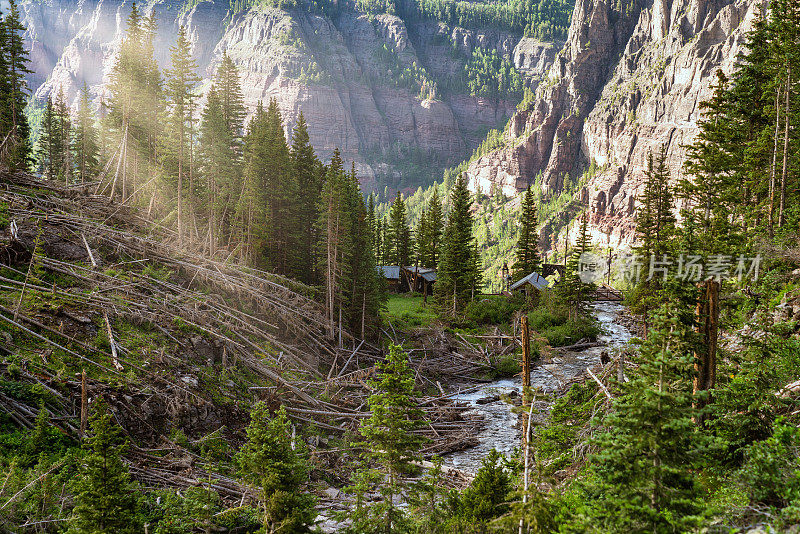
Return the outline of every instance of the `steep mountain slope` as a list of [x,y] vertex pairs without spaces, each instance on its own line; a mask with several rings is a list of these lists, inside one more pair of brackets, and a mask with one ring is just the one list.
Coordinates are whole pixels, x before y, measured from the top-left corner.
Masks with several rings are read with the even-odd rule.
[[581,189],[577,200],[590,207],[595,244],[628,245],[633,238],[632,225],[636,194],[641,188],[648,155],[665,145],[673,178],[680,176],[685,146],[696,134],[701,102],[709,97],[716,70],[732,71],[745,37],[763,4],[749,0],[638,0],[615,2],[604,0],[579,0],[575,7],[568,39],[538,90],[534,99],[511,119],[504,147],[471,163],[468,172],[472,188],[487,191],[496,183],[509,195],[535,184],[548,196],[556,196],[564,189],[565,175],[578,176],[591,162],[599,166]]
[[[229,0],[184,3],[174,0],[151,1],[143,11],[155,10],[159,28],[155,54],[162,68],[169,67],[169,52],[178,25],[187,25],[205,87],[225,50],[240,68],[246,105],[252,110],[258,101],[277,97],[289,132],[302,110],[308,122],[313,146],[325,158],[338,146],[347,160],[355,160],[363,181],[378,180],[374,187],[413,187],[439,176],[443,166],[458,163],[480,142],[488,129],[504,125],[522,94],[502,94],[495,97],[474,96],[462,80],[465,67],[476,48],[495,53],[513,63],[522,74],[527,86],[535,88],[541,75],[555,56],[557,46],[494,28],[468,29],[428,19],[405,18],[387,14],[367,16],[346,5],[305,3],[283,9],[260,2],[249,8],[234,11]],[[29,0],[23,4],[33,67],[30,82],[38,100],[63,89],[71,102],[85,81],[100,103],[131,6],[129,0]]]
[[[102,397],[132,445],[126,458],[132,476],[146,488],[184,488],[210,483],[225,501],[238,505],[252,501],[254,493],[236,477],[234,454],[243,442],[250,409],[256,401],[265,401],[272,411],[283,405],[314,453],[315,482],[344,481],[343,456],[332,445],[357,428],[367,409],[365,380],[376,373],[375,362],[383,359],[383,350],[345,334],[343,347],[325,337],[323,307],[314,300],[316,290],[280,276],[204,257],[177,246],[175,232],[152,224],[144,214],[80,187],[71,187],[0,168],[0,377],[0,466],[18,474],[13,455],[27,453],[22,444],[31,441],[49,453],[79,448],[85,416]],[[422,452],[427,455],[469,447],[482,421],[460,415],[463,410],[445,398],[427,397],[423,408],[431,425],[421,432],[432,437]],[[484,353],[475,354],[475,364],[453,365],[453,357],[444,348],[438,360],[427,352],[412,362],[421,389],[443,359],[448,363],[436,375],[437,381],[486,368]],[[0,515],[0,530],[28,513],[17,503]],[[36,512],[64,517],[71,507]],[[38,440],[32,429],[42,427],[49,438]]]

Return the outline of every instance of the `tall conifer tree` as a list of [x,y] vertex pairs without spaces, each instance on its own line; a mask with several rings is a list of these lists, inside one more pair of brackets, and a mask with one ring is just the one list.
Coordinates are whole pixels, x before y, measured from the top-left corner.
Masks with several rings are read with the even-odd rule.
[[473,217],[470,211],[472,200],[467,185],[466,175],[462,174],[457,179],[450,195],[450,207],[442,241],[442,247],[436,284],[434,289],[437,301],[444,310],[453,314],[457,313],[481,288],[480,260],[473,234]]
[[229,193],[237,186],[239,162],[234,146],[234,141],[224,119],[221,99],[216,87],[212,86],[207,95],[207,101],[201,117],[200,138],[200,169],[203,179],[205,201],[205,211],[209,220],[208,230],[209,250],[211,254],[215,253],[219,239],[227,235],[227,230],[224,226],[230,201]]
[[619,384],[624,393],[614,400],[614,408],[605,421],[606,432],[596,441],[599,451],[595,459],[596,472],[602,482],[598,488],[596,514],[589,521],[594,529],[617,532],[691,532],[700,522],[700,493],[692,478],[691,468],[700,458],[703,447],[703,435],[695,431],[692,388],[693,356],[690,344],[686,342],[691,326],[680,321],[675,310],[664,309],[659,313],[652,332],[641,348],[638,371],[630,382]]
[[93,180],[99,172],[99,148],[94,115],[92,111],[88,87],[84,83],[81,94],[72,143],[73,151],[73,161],[77,180],[81,183]]
[[42,119],[42,131],[37,154],[37,166],[44,177],[49,180],[54,180],[57,175],[59,156],[58,144],[60,137],[58,130],[59,126],[56,109],[53,102],[52,96],[48,96]]
[[284,132],[282,119],[277,100],[271,99],[266,111],[266,133],[267,167],[263,169],[265,176],[267,219],[272,232],[266,248],[267,259],[266,263],[280,274],[292,275],[298,252],[297,214],[293,205],[299,195],[297,178],[292,171],[289,149]]
[[524,196],[521,207],[520,226],[515,254],[516,261],[513,267],[513,275],[516,281],[535,271],[539,271],[541,265],[539,255],[538,244],[539,238],[537,228],[538,223],[537,218],[534,194],[529,186]]
[[317,282],[316,257],[316,242],[318,238],[316,222],[319,217],[319,200],[322,189],[321,165],[311,146],[306,121],[301,111],[293,132],[291,151],[290,155],[292,172],[298,186],[298,195],[296,199],[297,222],[298,244],[297,265],[294,273],[299,279],[307,283],[313,283]]
[[411,262],[412,250],[411,233],[407,220],[405,203],[402,195],[398,192],[390,209],[388,224],[388,242],[386,243],[388,258],[391,265],[409,266]]
[[349,302],[348,322],[352,332],[359,333],[362,339],[377,332],[380,322],[378,312],[382,304],[382,296],[381,285],[383,281],[376,268],[377,264],[373,251],[372,235],[369,230],[368,211],[357,178],[354,164],[349,175],[350,217],[350,230],[352,245],[351,266],[349,270],[352,274],[352,285],[348,296]]
[[[348,531],[353,533],[370,532],[392,533],[409,531],[409,520],[402,508],[397,506],[396,501],[402,497],[407,488],[405,479],[415,468],[414,461],[418,459],[418,451],[424,439],[413,431],[421,426],[423,414],[415,401],[414,377],[408,366],[408,357],[399,346],[391,345],[386,360],[377,364],[379,374],[371,385],[374,392],[369,399],[370,417],[362,421],[359,432],[363,438],[363,459],[366,464],[372,463],[376,465],[375,469],[365,468],[358,472],[352,489],[356,495],[356,505],[350,514],[352,523]],[[367,491],[377,489],[384,498],[368,506],[364,498]]]
[[3,44],[0,51],[4,57],[2,66],[5,70],[1,84],[4,88],[2,99],[2,117],[0,117],[0,143],[8,137],[1,155],[11,167],[27,168],[34,162],[30,140],[30,128],[24,113],[28,97],[25,76],[31,72],[28,67],[29,57],[24,45],[24,36],[25,29],[15,0],[10,0],[8,11],[0,24]]
[[332,340],[339,332],[339,340],[342,341],[342,327],[344,311],[347,306],[347,291],[352,280],[351,262],[353,242],[349,224],[350,208],[349,180],[343,168],[343,164],[338,149],[335,149],[331,162],[327,169],[325,181],[322,191],[320,207],[320,216],[318,224],[320,236],[320,271],[324,277],[326,316],[328,324],[328,335]]
[[177,229],[179,240],[183,240],[185,232],[184,200],[188,191],[189,202],[186,207],[190,207],[194,194],[191,176],[191,151],[194,107],[195,101],[194,88],[201,78],[196,74],[197,66],[192,56],[191,46],[185,26],[180,26],[176,43],[171,49],[171,67],[167,75],[167,93],[170,103],[170,124],[169,147],[175,165],[177,217]]
[[309,467],[302,440],[294,440],[286,412],[283,406],[273,416],[264,402],[258,402],[251,412],[251,420],[246,430],[248,440],[237,456],[238,463],[247,481],[257,487],[263,526],[259,532],[274,534],[302,534],[310,532],[316,515],[313,496],[304,490],[309,478]]
[[265,267],[264,241],[270,238],[270,229],[267,225],[266,200],[266,182],[263,171],[269,164],[267,145],[267,128],[266,113],[260,101],[248,125],[244,141],[244,163],[242,191],[236,205],[234,239],[240,243],[242,258],[251,265],[261,268]]
[[595,285],[591,282],[586,282],[580,277],[581,259],[582,255],[591,251],[591,242],[588,230],[588,212],[584,211],[581,217],[581,224],[576,244],[566,263],[564,279],[559,285],[558,293],[563,301],[569,308],[570,317],[574,318],[587,313],[587,305],[591,297],[591,293],[595,290]]
[[427,210],[428,218],[428,235],[427,252],[425,256],[426,267],[437,268],[439,260],[444,226],[444,216],[442,203],[439,196],[438,186],[434,188]]

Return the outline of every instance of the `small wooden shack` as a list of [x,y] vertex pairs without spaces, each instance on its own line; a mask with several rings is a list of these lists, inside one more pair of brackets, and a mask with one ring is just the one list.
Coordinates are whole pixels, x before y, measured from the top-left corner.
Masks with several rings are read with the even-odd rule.
[[401,270],[400,266],[377,266],[377,270],[382,273],[387,283],[387,287],[390,292],[397,293],[401,291],[401,276],[400,272]]
[[433,286],[437,278],[437,274],[436,269],[432,268],[419,267],[415,266],[402,267],[401,273],[402,285],[410,291],[414,291],[422,294],[426,296],[432,294],[433,290]]
[[532,291],[540,291],[546,288],[550,285],[550,281],[538,273],[534,271],[511,285],[511,291],[521,291],[527,295]]

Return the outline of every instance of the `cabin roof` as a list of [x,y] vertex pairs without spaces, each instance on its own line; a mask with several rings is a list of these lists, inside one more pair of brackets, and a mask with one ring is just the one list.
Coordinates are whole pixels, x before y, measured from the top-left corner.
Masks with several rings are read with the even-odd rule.
[[516,282],[512,284],[511,289],[514,290],[518,289],[527,284],[532,286],[540,290],[549,287],[549,281],[543,277],[538,273],[534,271]]
[[428,282],[435,282],[437,279],[437,273],[434,269],[430,271],[426,272],[422,272],[421,271],[420,276]]
[[437,272],[435,268],[420,267],[414,266],[406,266],[402,268],[412,273],[418,273],[421,275],[426,273],[435,272]]
[[400,276],[400,266],[377,266],[376,268],[381,272],[385,278],[393,280],[399,280]]

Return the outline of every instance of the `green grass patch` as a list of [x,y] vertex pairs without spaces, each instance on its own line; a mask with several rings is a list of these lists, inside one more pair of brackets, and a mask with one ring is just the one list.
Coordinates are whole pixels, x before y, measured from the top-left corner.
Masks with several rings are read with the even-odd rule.
[[395,326],[406,327],[411,327],[428,326],[439,317],[432,306],[434,300],[429,298],[427,305],[424,305],[424,299],[420,294],[393,294],[389,296],[386,307],[386,316]]
[[515,313],[524,306],[524,299],[518,297],[508,297],[501,295],[486,295],[478,297],[467,305],[464,311],[465,320],[469,323],[477,325],[509,325]]

